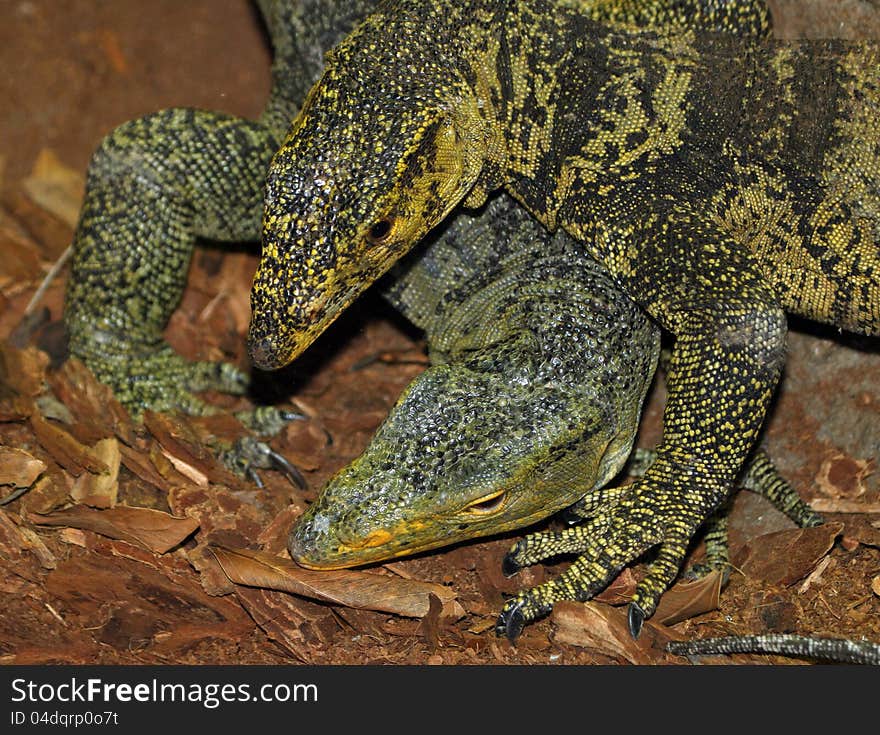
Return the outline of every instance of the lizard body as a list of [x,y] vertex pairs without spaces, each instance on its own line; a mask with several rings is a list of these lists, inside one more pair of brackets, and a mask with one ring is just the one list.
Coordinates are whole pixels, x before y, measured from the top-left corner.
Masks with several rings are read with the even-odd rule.
[[[172,352],[161,336],[166,322],[179,301],[196,236],[227,240],[258,239],[263,179],[272,157],[309,86],[319,77],[325,51],[335,44],[374,6],[372,0],[342,0],[329,4],[317,2],[266,2],[260,4],[275,50],[272,97],[259,121],[244,120],[210,112],[185,109],[166,110],[123,124],[103,141],[91,161],[86,197],[76,235],[64,317],[70,336],[70,353],[82,359],[131,411],[179,409],[198,414],[216,410],[193,394],[204,387],[242,393],[248,377],[229,363],[188,363]],[[439,334],[438,315],[427,316],[462,274],[501,271],[514,243],[525,243],[539,257],[541,243],[550,241],[542,229],[504,199],[483,216],[468,219],[447,239],[440,237],[434,252],[459,258],[463,265],[443,279],[421,277],[427,270],[414,267],[391,287],[389,297],[404,314],[433,334]],[[727,0],[647,2],[643,0],[600,0],[578,7],[599,17],[637,23],[700,23],[752,33],[766,33],[769,23],[764,5]],[[614,417],[631,433],[636,423],[643,390],[634,392],[632,406],[623,406],[623,393]],[[241,417],[262,431],[272,431],[284,417],[271,409]],[[619,362],[620,374],[650,380],[650,374]],[[586,452],[584,466],[608,461]],[[520,452],[525,458],[533,448],[524,437]],[[655,347],[638,339],[633,344],[643,344],[648,358]],[[545,510],[546,516],[563,503],[560,497]],[[527,278],[527,268],[520,253],[518,270]],[[596,479],[588,471],[577,488]],[[446,328],[447,343],[455,330]],[[628,320],[618,313],[621,326]]]
[[292,360],[349,302],[461,202],[476,207],[490,191],[504,187],[549,228],[571,233],[633,299],[676,336],[669,377],[669,395],[658,459],[602,524],[579,528],[554,543],[523,541],[511,553],[513,567],[531,563],[553,551],[582,554],[565,574],[508,602],[504,615],[509,631],[548,611],[556,599],[589,598],[627,563],[654,545],[660,549],[631,604],[631,627],[636,632],[678,570],[692,532],[727,496],[760,428],[784,360],[785,310],[868,334],[880,329],[880,151],[875,130],[880,94],[880,58],[876,44],[806,43],[786,44],[739,40],[693,31],[641,31],[597,24],[566,3],[478,1],[437,4],[405,0],[385,3],[330,54],[324,76],[312,91],[269,170],[263,226],[263,254],[252,292],[251,355],[264,368]]

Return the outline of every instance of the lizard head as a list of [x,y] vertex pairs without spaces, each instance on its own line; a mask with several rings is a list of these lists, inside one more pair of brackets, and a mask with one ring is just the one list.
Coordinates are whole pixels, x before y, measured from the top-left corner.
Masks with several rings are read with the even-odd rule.
[[381,561],[527,526],[572,504],[596,487],[602,486],[617,473],[628,455],[638,418],[637,413],[629,427],[613,420],[608,404],[576,380],[565,386],[552,381],[494,380],[490,370],[476,370],[462,364],[430,366],[406,390],[364,453],[330,480],[318,498],[292,528],[287,545],[292,557],[303,566],[319,569],[341,568]]
[[[328,54],[324,74],[309,94],[286,139],[271,163],[265,187],[261,258],[251,294],[252,312],[248,346],[255,365],[262,368],[279,368],[296,358],[351,302],[465,198],[479,179],[488,145],[487,125],[480,103],[461,69],[464,41],[442,42],[430,37],[432,25],[424,17],[407,11],[405,2],[370,16],[340,45]],[[443,3],[432,10],[436,14],[445,12]]]

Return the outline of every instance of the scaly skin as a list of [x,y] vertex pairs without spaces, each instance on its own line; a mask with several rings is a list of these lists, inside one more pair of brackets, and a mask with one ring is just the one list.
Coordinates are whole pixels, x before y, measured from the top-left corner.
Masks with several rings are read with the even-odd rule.
[[[650,372],[643,370],[657,350],[659,333],[594,263],[581,259],[565,233],[550,234],[504,197],[495,199],[477,216],[460,215],[397,268],[385,296],[426,333],[434,365],[413,381],[361,457],[335,476],[290,532],[289,550],[299,564],[325,570],[374,562],[525,526],[577,501],[577,519],[586,520],[611,500],[601,488],[618,472],[631,445]],[[815,525],[822,522],[778,475],[766,456],[758,452],[743,480],[747,488],[762,493],[800,525]],[[720,513],[706,533],[707,562],[688,571],[692,575],[728,567],[726,517]],[[743,25],[742,33],[766,33],[761,21]],[[587,334],[571,334],[573,317]],[[753,6],[756,18],[763,18],[763,6]]]
[[866,641],[854,641],[842,639],[825,639],[786,634],[765,634],[753,636],[739,636],[699,639],[691,641],[674,641],[667,644],[667,650],[677,655],[692,657],[709,654],[768,653],[810,658],[849,664],[880,665],[880,646]]
[[675,336],[662,443],[655,463],[616,504],[554,545],[520,542],[511,559],[518,567],[560,552],[581,554],[561,581],[555,580],[511,599],[502,615],[512,629],[547,612],[558,599],[591,597],[628,563],[655,545],[659,551],[633,597],[629,619],[636,634],[679,568],[693,532],[728,495],[758,433],[784,360],[785,310],[865,334],[880,332],[880,153],[876,125],[880,103],[880,52],[875,44],[757,42],[698,32],[638,31],[594,23],[564,2],[480,0],[438,3],[421,0],[386,2],[328,56],[328,64],[269,169],[263,225],[263,255],[252,293],[251,356],[261,368],[278,367],[295,358],[351,301],[460,203],[475,207],[494,189],[505,188],[549,229],[562,228],[574,236],[632,298]]
[[[520,434],[516,453],[499,457],[497,467],[482,479],[491,494],[502,478],[512,481],[505,503],[470,514],[469,536],[505,530],[547,515],[590,491],[591,508],[601,505],[598,487],[617,471],[630,445],[656,345],[652,328],[591,264],[584,266],[584,285],[561,278],[573,294],[557,315],[553,304],[560,299],[530,270],[527,255],[547,273],[562,263],[573,262],[571,241],[561,234],[554,238],[504,198],[478,217],[461,216],[420,258],[411,258],[386,291],[388,298],[431,337],[435,358],[446,360],[447,385],[435,379],[438,369],[432,369],[409,392],[404,404],[430,384],[463,409],[461,415],[475,411],[466,398],[469,378],[494,396],[506,391],[524,416],[541,417],[543,423],[530,434],[511,425],[502,430]],[[71,349],[109,383],[132,410],[179,408],[200,414],[210,409],[191,393],[200,386],[242,391],[247,379],[232,366],[208,363],[189,364],[173,354],[160,338],[165,322],[177,303],[196,233],[232,238],[247,237],[255,220],[256,176],[302,92],[319,73],[324,43],[331,42],[362,13],[365,3],[339,2],[330,9],[306,4],[266,3],[264,8],[276,51],[273,97],[259,122],[188,110],[166,111],[122,126],[103,143],[92,164],[65,314],[72,336]],[[766,31],[767,19],[763,6],[706,0],[695,15],[688,3],[599,3],[597,12],[640,22],[700,22],[755,33]],[[482,345],[462,330],[466,313],[473,323],[479,299],[468,293],[492,282],[503,290],[492,303],[506,329]],[[581,323],[597,321],[600,335],[609,322],[618,325],[615,334],[591,356],[588,346],[560,361],[552,352],[567,353],[562,313],[579,316]],[[414,432],[404,416],[397,457],[421,489],[444,484],[446,476],[413,466],[403,438]],[[474,439],[474,457],[485,460],[486,441],[500,431],[497,418],[484,410],[480,417],[487,431]],[[432,417],[438,430],[453,437],[447,458],[463,451],[449,413]],[[556,364],[554,385],[520,385],[523,375],[548,376],[541,363]],[[535,332],[549,338],[537,345],[524,311],[532,307],[547,314]],[[436,525],[421,536],[448,543],[458,538]],[[554,499],[550,481],[567,473],[572,477]],[[415,494],[407,513],[415,519],[424,508]],[[450,501],[462,497],[454,482],[461,474],[450,473]],[[540,470],[549,481],[540,494],[532,483]],[[465,361],[469,350],[482,352],[482,365]],[[594,437],[574,436],[573,425],[596,433]],[[418,538],[397,536],[411,551]],[[263,428],[277,420],[269,408]],[[493,363],[510,365],[505,373],[492,368]],[[388,430],[386,442],[395,443],[395,432]],[[550,450],[561,458],[547,460]],[[408,416],[418,424],[418,412]]]
[[[400,283],[436,295],[425,325],[433,364],[406,389],[362,456],[335,476],[292,529],[288,547],[295,561],[312,568],[338,568],[377,561],[525,526],[564,508],[589,495],[595,505],[602,505],[602,487],[618,473],[630,453],[645,395],[652,379],[659,350],[659,330],[613,283],[597,264],[579,257],[577,245],[564,232],[552,236],[505,198],[493,200],[481,218],[492,225],[491,233],[476,231],[466,215],[460,215]],[[500,252],[485,249],[493,240],[504,247]]]
[[[163,341],[162,332],[181,295],[196,236],[228,240],[258,239],[263,179],[270,160],[308,87],[319,77],[324,53],[373,7],[371,0],[340,0],[336,3],[267,1],[260,4],[275,48],[272,95],[265,111],[257,122],[191,109],[166,110],[120,126],[102,142],[90,165],[87,192],[74,244],[75,252],[64,317],[70,334],[70,353],[82,359],[137,417],[147,408],[203,414],[216,411],[193,393],[208,388],[237,393],[245,392],[248,377],[230,363],[186,362]],[[590,6],[594,15],[641,23],[701,23],[765,33],[769,21],[764,7],[735,0],[717,0],[652,2],[648,0],[600,0]],[[262,444],[245,437],[231,451],[221,447],[220,455],[232,468],[257,478],[252,467],[276,466],[302,484],[296,470]],[[392,289],[391,299],[416,322],[449,287],[445,282],[435,294],[415,284],[415,277],[402,277]],[[475,219],[471,236],[456,235],[470,250],[491,265],[510,229],[493,233],[489,217]],[[238,415],[260,433],[272,433],[295,415],[266,407]],[[519,237],[524,243],[538,228],[519,215],[525,229]],[[499,204],[501,215],[512,207]]]
[[[168,109],[121,125],[103,140],[90,163],[85,199],[74,241],[74,255],[64,314],[72,354],[83,360],[136,417],[146,410],[182,410],[196,415],[214,411],[193,393],[209,388],[232,393],[244,393],[249,377],[230,363],[186,362],[166,345],[162,333],[181,296],[196,237],[227,241],[259,241],[265,173],[305,95],[323,70],[324,54],[372,10],[376,0],[260,0],[259,5],[271,37],[274,52],[272,96],[258,121],[192,109]],[[708,22],[759,31],[769,24],[765,10],[752,11],[740,0],[704,0],[695,6],[690,0],[595,0],[592,5],[597,15],[644,22],[648,17],[660,23],[691,18],[696,12]],[[255,417],[257,426],[278,429],[278,417],[267,411]]]
[[[191,109],[168,109],[123,124],[104,139],[90,161],[85,198],[74,240],[74,254],[63,316],[70,338],[70,353],[81,359],[137,419],[147,408],[157,411],[179,410],[198,416],[218,411],[194,394],[207,388],[241,395],[247,390],[249,376],[232,364],[221,362],[189,362],[174,352],[163,339],[163,330],[181,298],[196,237],[228,241],[259,240],[264,178],[270,161],[309,87],[321,73],[324,51],[342,38],[373,5],[372,0],[277,2],[262,0],[260,7],[274,45],[273,86],[270,99],[259,121],[246,120],[223,114]],[[256,468],[278,468],[302,488],[304,480],[298,470],[263,443],[245,435],[232,446],[215,446],[219,457],[229,467],[261,484]],[[243,423],[261,435],[272,435],[299,414],[269,406],[236,413]]]

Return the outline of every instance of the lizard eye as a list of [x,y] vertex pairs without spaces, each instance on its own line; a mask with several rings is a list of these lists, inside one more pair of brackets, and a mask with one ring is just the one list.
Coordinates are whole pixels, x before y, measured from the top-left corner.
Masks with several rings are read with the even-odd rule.
[[486,514],[491,513],[499,509],[502,505],[506,497],[506,490],[500,490],[476,500],[466,507],[465,511],[469,513],[480,514]]
[[384,242],[390,237],[394,224],[394,219],[390,217],[386,217],[374,223],[371,227],[367,236],[367,240],[372,244],[380,244]]

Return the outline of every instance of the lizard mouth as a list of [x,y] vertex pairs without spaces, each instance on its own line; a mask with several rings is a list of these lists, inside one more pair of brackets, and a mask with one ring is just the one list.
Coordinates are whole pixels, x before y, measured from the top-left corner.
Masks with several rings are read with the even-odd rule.
[[288,540],[288,550],[293,560],[302,567],[315,570],[332,570],[359,566],[426,551],[450,543],[445,534],[438,538],[432,537],[424,543],[413,543],[413,537],[425,528],[425,524],[420,522],[391,530],[379,528],[362,537],[342,540],[337,534],[316,534],[314,522],[307,522],[293,527]]
[[[253,313],[248,333],[248,351],[254,366],[264,370],[277,369],[286,366],[302,354],[306,349],[337,317],[341,309],[328,303],[329,299],[323,296],[314,300],[303,309],[305,316],[300,320],[279,318],[276,313],[260,304],[253,304]],[[349,298],[347,293],[342,296]]]

